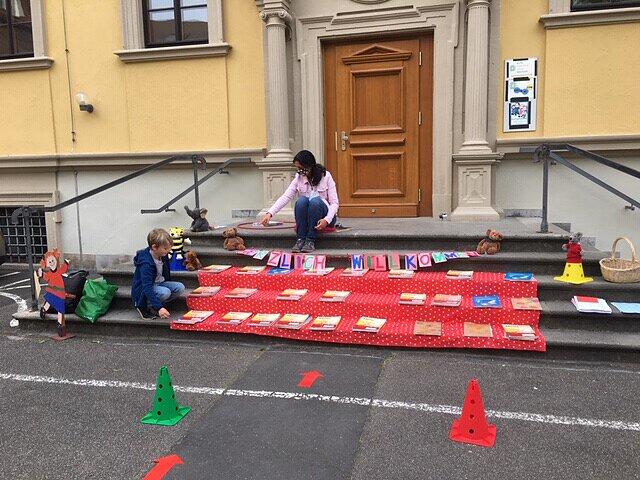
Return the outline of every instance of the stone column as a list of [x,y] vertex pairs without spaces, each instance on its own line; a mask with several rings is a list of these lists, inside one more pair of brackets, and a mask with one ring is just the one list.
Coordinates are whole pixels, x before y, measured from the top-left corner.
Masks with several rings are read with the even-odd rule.
[[467,24],[464,129],[464,141],[458,153],[453,155],[454,163],[457,180],[457,206],[451,216],[452,220],[498,220],[500,215],[493,206],[495,181],[493,167],[498,164],[502,155],[492,151],[487,139],[489,23],[489,9],[491,0],[466,0],[468,13]]
[[[292,21],[288,0],[278,1],[266,0],[257,2],[261,10],[260,15],[265,24],[265,47],[266,89],[265,93],[267,116],[267,139],[268,145],[266,158],[260,163],[259,167],[263,172],[264,206],[262,215],[284,191],[293,177],[294,172],[291,168],[293,156],[289,143],[289,117],[288,92],[290,88],[287,77],[286,36],[287,23]],[[285,217],[292,217],[293,213],[292,208],[284,208],[278,216]]]

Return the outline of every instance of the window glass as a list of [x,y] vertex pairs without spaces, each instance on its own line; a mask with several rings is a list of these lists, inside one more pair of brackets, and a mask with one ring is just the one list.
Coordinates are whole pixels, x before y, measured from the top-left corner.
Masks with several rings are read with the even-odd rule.
[[31,22],[31,15],[30,0],[11,0],[11,11],[13,22]]
[[170,11],[149,12],[149,20],[148,24],[149,38],[149,44],[156,44],[173,43],[176,41],[174,13],[171,9]]
[[640,0],[571,0],[571,10],[573,11],[618,8],[635,7],[640,6]]
[[10,55],[11,53],[11,46],[9,40],[9,31],[8,26],[4,25],[4,26],[0,25],[0,57]]
[[187,41],[208,40],[207,11],[207,7],[203,7],[199,8],[182,9],[182,40]]
[[207,1],[199,0],[180,0],[180,5],[181,7],[202,6],[207,6]]
[[156,9],[169,8],[173,9],[174,8],[174,4],[173,0],[148,0],[148,9],[151,10]]
[[22,54],[33,53],[33,41],[31,23],[24,24],[14,25],[14,39],[15,53]]

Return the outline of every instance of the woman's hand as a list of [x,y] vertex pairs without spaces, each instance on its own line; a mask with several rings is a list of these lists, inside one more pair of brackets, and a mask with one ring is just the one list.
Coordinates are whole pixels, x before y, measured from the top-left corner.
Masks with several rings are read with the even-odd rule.
[[159,316],[164,319],[165,319],[169,318],[170,314],[168,310],[164,307],[158,310],[158,312]]
[[264,226],[268,226],[269,223],[272,217],[273,216],[269,213],[266,213],[264,217],[262,219],[260,223]]
[[323,218],[324,219],[320,219],[315,227],[316,230],[318,231],[322,231],[328,226],[328,222]]

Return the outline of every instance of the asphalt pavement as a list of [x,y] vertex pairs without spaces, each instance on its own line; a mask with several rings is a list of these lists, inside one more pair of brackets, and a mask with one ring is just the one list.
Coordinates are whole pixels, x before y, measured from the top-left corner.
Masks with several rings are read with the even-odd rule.
[[[508,352],[426,351],[313,345],[210,334],[174,338],[146,333],[107,335],[83,334],[62,343],[48,338],[54,329],[9,327],[10,314],[18,307],[0,294],[0,404],[3,408],[0,424],[0,479],[140,479],[160,472],[155,460],[175,453],[182,461],[165,467],[164,479],[407,479],[640,479],[640,363],[634,358],[614,358],[603,352],[570,355]],[[496,446],[488,448],[453,442],[448,438],[452,423],[459,418],[468,383],[474,377],[479,381],[489,422],[497,427]],[[157,373],[162,364],[168,366],[178,403],[192,409],[178,425],[169,427],[140,424],[140,418],[152,409]],[[0,293],[9,282],[0,277]]]

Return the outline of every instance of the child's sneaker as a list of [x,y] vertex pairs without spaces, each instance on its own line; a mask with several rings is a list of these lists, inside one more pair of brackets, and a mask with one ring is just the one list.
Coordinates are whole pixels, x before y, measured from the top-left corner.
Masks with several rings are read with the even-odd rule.
[[143,307],[136,307],[136,309],[142,319],[153,319],[158,317],[148,309]]

